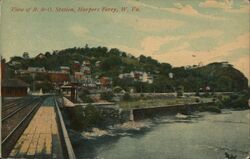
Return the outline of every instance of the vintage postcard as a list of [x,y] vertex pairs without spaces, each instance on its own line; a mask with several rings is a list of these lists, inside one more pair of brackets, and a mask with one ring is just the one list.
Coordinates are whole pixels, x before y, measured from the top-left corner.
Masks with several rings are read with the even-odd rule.
[[54,159],[237,159],[250,159],[250,114],[249,109],[250,81],[250,45],[250,22],[250,11],[249,0],[0,0],[0,26],[1,78],[1,147],[1,158]]

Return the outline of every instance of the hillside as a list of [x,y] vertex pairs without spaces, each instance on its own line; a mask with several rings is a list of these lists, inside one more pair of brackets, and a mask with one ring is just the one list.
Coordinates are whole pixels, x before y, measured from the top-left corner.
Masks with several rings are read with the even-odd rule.
[[[12,57],[8,64],[18,61],[18,65],[10,66],[13,70],[26,69],[31,66],[36,67],[45,67],[46,70],[59,70],[60,66],[67,66],[71,67],[74,61],[79,61],[80,63],[84,60],[89,60],[91,64],[92,76],[93,78],[97,76],[106,76],[112,78],[113,82],[113,86],[120,86],[126,90],[131,87],[135,88],[137,92],[171,92],[180,85],[183,86],[185,91],[196,91],[209,85],[212,91],[240,91],[247,88],[247,78],[238,70],[231,65],[226,63],[213,63],[200,67],[195,66],[193,67],[173,67],[167,63],[160,63],[156,60],[150,57],[147,57],[143,55],[137,58],[127,53],[114,48],[109,50],[107,47],[97,47],[89,48],[87,44],[85,47],[79,48],[71,48],[57,51],[41,53],[37,56],[33,58],[29,58],[27,52],[22,56],[18,56]],[[142,71],[150,74],[154,77],[154,81],[152,84],[120,79],[118,78],[119,74],[132,72],[130,71]],[[101,67],[96,68],[95,63],[99,60]],[[173,78],[169,78],[169,73],[173,73]]]

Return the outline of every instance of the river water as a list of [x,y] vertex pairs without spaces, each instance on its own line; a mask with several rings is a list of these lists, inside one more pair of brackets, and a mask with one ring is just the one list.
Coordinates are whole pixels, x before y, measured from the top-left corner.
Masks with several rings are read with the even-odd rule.
[[161,117],[134,123],[127,123],[113,127],[108,130],[104,131],[99,130],[94,133],[82,133],[85,139],[81,140],[78,144],[74,146],[77,157],[87,159],[224,159],[225,157],[224,153],[227,152],[230,154],[237,155],[237,159],[247,158],[250,146],[250,115],[249,110],[241,111],[237,111],[223,110],[222,114],[204,113],[197,113],[186,117],[184,116],[169,116]]

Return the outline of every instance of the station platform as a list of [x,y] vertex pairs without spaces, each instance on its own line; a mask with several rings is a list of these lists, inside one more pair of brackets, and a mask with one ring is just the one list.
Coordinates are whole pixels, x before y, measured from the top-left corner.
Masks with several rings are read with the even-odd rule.
[[36,113],[33,118],[30,122],[28,126],[23,133],[17,142],[14,148],[11,152],[9,156],[9,158],[24,158],[31,159],[35,158],[50,159],[54,158],[55,159],[62,159],[64,158],[63,153],[63,148],[60,137],[60,133],[58,123],[55,105],[53,98],[54,97],[50,97],[45,100]]

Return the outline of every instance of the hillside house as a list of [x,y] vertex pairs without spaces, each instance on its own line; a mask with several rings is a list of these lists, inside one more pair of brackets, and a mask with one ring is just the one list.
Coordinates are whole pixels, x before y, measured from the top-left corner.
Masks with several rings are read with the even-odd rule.
[[107,88],[111,87],[112,83],[112,79],[108,77],[102,77],[99,79],[100,87],[103,88]]
[[82,64],[82,66],[88,66],[88,68],[91,64],[89,60],[84,60]]
[[74,80],[75,78],[76,82],[80,82],[80,83],[84,81],[86,79],[83,73],[81,72],[75,72],[74,75]]
[[95,64],[96,67],[100,67],[101,65],[101,61],[96,61]]
[[70,79],[69,73],[68,72],[54,71],[49,71],[48,73],[49,79],[51,82],[60,84],[66,82],[68,82]]
[[121,79],[130,79],[128,78],[132,79],[131,78],[135,81],[143,82],[151,84],[152,82],[153,84],[153,76],[149,73],[138,71],[132,71],[129,73],[120,74],[118,77]]
[[42,59],[47,57],[43,54],[42,53],[38,54],[35,58],[37,58]]
[[62,72],[69,73],[70,72],[70,68],[67,66],[60,66],[61,73]]
[[82,86],[92,88],[96,88],[96,81],[92,78],[85,78],[83,82]]
[[10,62],[9,65],[12,66],[21,65],[21,62],[19,61],[14,61],[14,60]]
[[28,67],[27,72],[30,73],[46,73],[46,71],[45,67]]
[[129,73],[123,73],[122,75],[121,73],[118,77],[121,79],[134,78],[134,76]]
[[80,62],[78,61],[74,61],[72,65],[72,72],[79,72],[81,67]]

